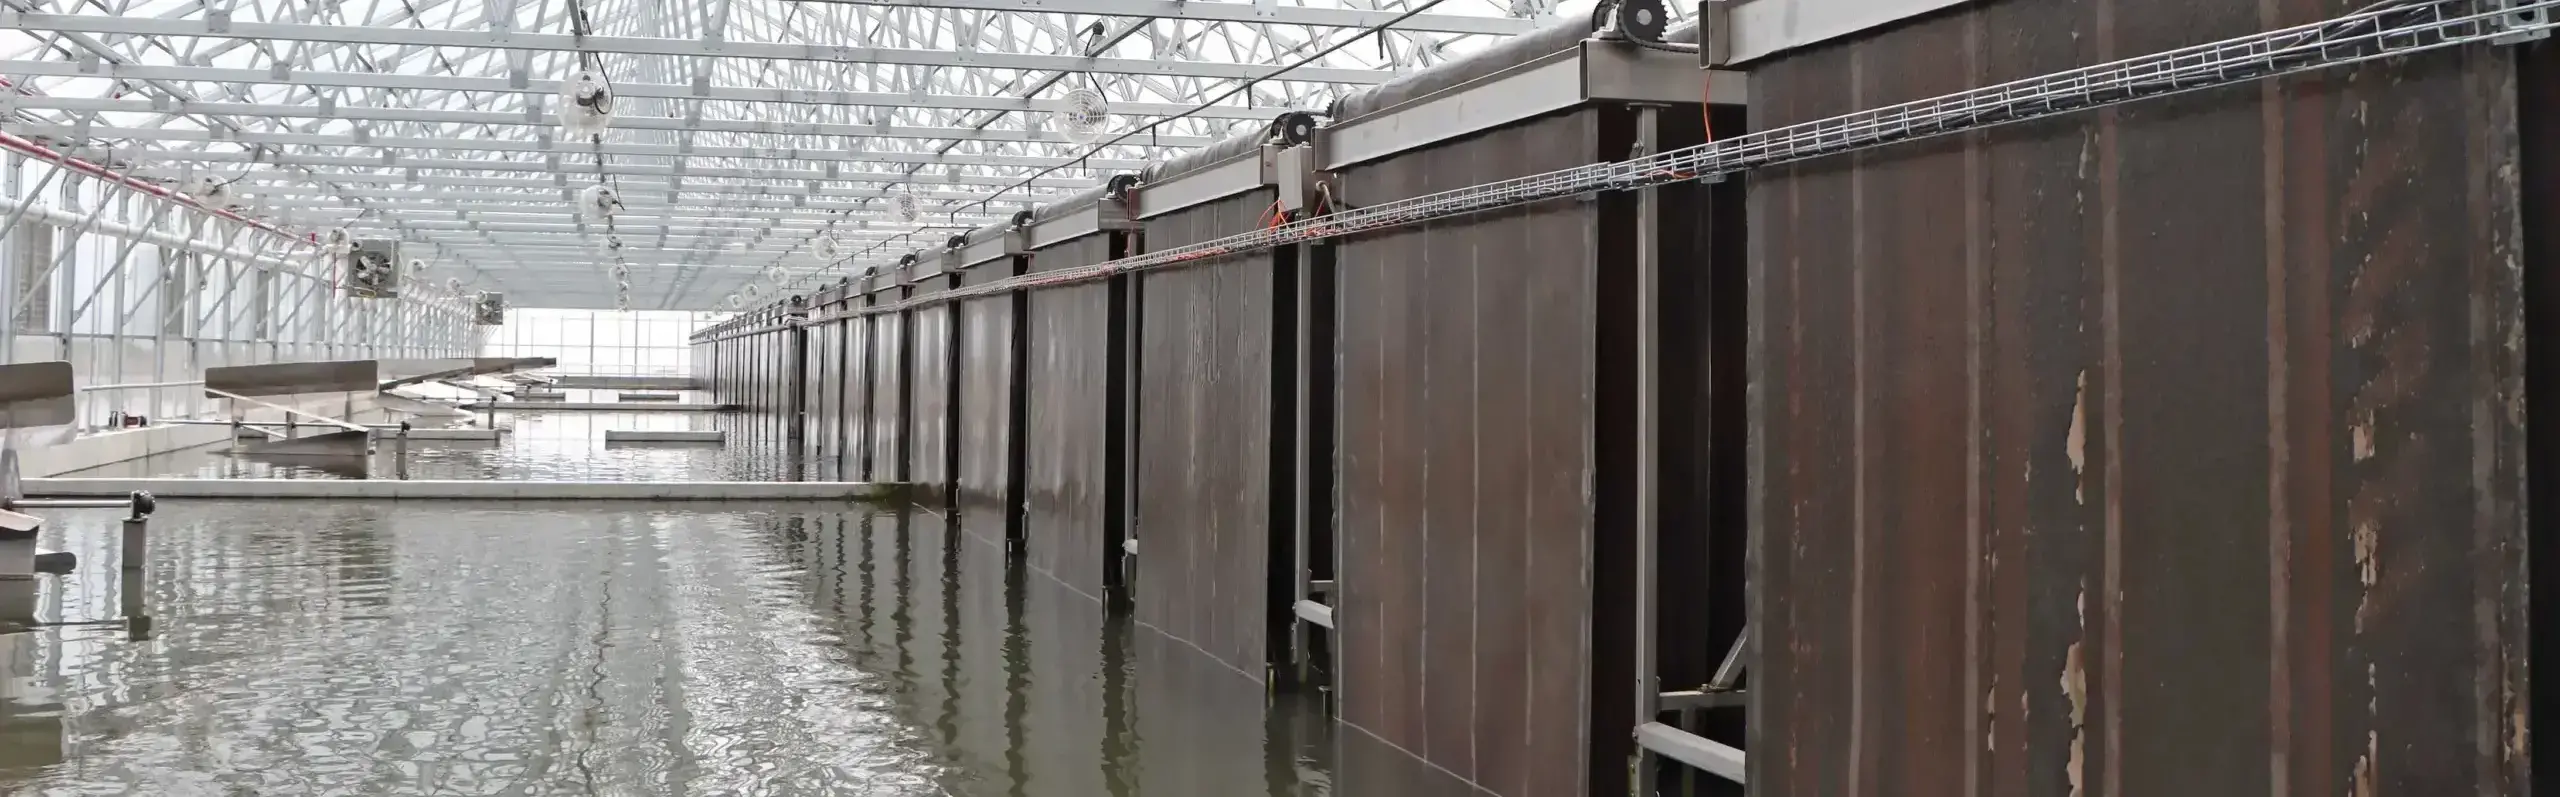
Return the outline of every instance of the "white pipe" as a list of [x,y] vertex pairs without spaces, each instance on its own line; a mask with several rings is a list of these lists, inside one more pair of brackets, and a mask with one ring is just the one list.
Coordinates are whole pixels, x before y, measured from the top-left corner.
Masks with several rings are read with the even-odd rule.
[[[251,263],[262,267],[302,276],[291,263],[278,259],[260,256],[251,251],[234,249],[168,233],[145,229],[115,221],[101,219],[89,225],[91,232],[222,259]],[[26,206],[26,219],[63,228],[75,227],[83,223],[83,217],[77,213],[38,202],[30,205],[19,199],[0,197],[0,213],[15,212],[22,206]]]

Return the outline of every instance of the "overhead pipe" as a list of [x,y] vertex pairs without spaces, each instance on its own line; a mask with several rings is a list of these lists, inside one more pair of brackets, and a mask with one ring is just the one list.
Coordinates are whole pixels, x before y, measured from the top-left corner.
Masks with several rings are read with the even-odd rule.
[[[266,266],[294,276],[304,276],[290,263],[280,259],[262,256],[252,252],[232,249],[169,233],[151,230],[120,222],[98,219],[89,223],[92,233],[133,240],[211,257]],[[0,212],[23,213],[29,220],[61,227],[72,227],[82,224],[85,217],[80,213],[20,199],[0,197]]]
[[206,206],[167,187],[123,175],[92,162],[62,154],[35,141],[0,131],[0,148],[62,165],[75,171],[168,199],[287,239],[298,244],[316,244],[306,237],[288,232],[270,223],[230,211]]

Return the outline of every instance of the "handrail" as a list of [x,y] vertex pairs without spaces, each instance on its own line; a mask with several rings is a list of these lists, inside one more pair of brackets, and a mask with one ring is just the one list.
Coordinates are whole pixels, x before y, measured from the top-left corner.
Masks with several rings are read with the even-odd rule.
[[204,384],[203,380],[150,383],[133,383],[83,386],[76,388],[76,392],[82,393],[99,391],[153,389],[180,387],[199,386]]

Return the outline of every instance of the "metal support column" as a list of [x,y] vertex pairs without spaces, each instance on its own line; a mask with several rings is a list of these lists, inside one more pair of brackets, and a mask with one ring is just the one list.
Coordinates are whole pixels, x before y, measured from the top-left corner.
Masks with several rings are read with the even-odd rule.
[[[1659,711],[1660,687],[1656,673],[1657,627],[1659,484],[1658,418],[1660,301],[1660,189],[1649,186],[1638,191],[1635,285],[1636,309],[1634,525],[1635,585],[1634,718],[1639,726],[1653,722]],[[1655,153],[1659,147],[1659,109],[1650,105],[1637,108],[1637,158]],[[1636,795],[1656,796],[1657,763],[1649,750],[1638,745],[1635,777]]]

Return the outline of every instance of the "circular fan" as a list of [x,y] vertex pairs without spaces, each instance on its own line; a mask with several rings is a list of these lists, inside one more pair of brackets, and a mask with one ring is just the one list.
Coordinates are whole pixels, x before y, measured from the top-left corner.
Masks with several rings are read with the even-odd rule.
[[743,305],[743,298],[737,294],[733,293],[726,296],[723,302],[723,304],[732,310],[740,309]]
[[195,201],[201,206],[219,210],[227,210],[238,206],[229,182],[213,175],[203,175],[186,182],[180,193]]
[[407,261],[404,273],[408,275],[415,275],[423,273],[427,268],[427,263],[422,259],[416,259],[414,258]]
[[324,234],[322,244],[326,252],[334,256],[343,256],[352,251],[354,244],[354,235],[350,230],[344,227],[333,227]]
[[911,223],[919,220],[922,213],[921,202],[911,189],[903,190],[894,198],[894,211],[899,221]]
[[590,220],[600,221],[609,217],[622,210],[624,206],[614,188],[601,183],[586,186],[580,193],[580,206],[581,214]]
[[1064,98],[1067,107],[1056,113],[1058,130],[1070,141],[1082,145],[1092,145],[1102,140],[1110,118],[1110,112],[1106,96],[1093,89],[1080,87],[1069,91]]
[[766,278],[776,286],[780,287],[788,283],[789,273],[782,265],[769,266],[765,273]]
[[607,80],[600,72],[582,69],[563,82],[559,117],[564,136],[572,140],[583,140],[603,134],[615,118],[614,99]]
[[459,294],[463,291],[463,282],[458,278],[448,278],[445,282],[445,287],[448,292]]
[[748,283],[742,290],[742,294],[747,300],[752,300],[760,297],[762,290],[759,286],[753,283]]
[[627,281],[629,274],[629,269],[627,265],[618,263],[609,269],[609,274],[619,281]]
[[823,264],[830,264],[842,258],[841,245],[832,235],[821,235],[812,244],[813,257]]

